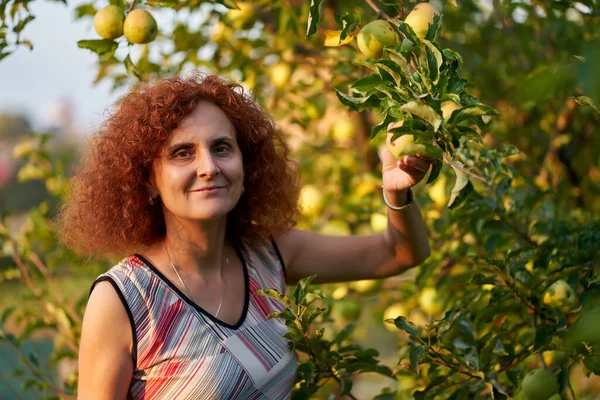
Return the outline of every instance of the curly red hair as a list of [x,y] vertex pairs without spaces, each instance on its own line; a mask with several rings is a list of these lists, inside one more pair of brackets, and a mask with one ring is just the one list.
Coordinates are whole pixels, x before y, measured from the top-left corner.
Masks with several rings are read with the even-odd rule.
[[140,84],[118,103],[116,111],[112,113],[93,136],[87,153],[82,159],[71,182],[70,197],[59,212],[60,234],[62,241],[75,251],[86,255],[125,254],[137,251],[163,238],[166,232],[161,205],[149,205],[146,183],[149,178],[152,164],[170,133],[184,117],[191,113],[200,100],[210,101],[221,108],[236,128],[237,140],[243,156],[246,191],[228,217],[227,233],[230,238],[267,239],[285,232],[295,225],[300,213],[298,202],[300,184],[296,166],[290,159],[290,150],[283,137],[277,132],[273,118],[262,110],[254,97],[245,92],[239,84],[230,83],[216,76],[204,76],[197,73],[187,77],[170,77],[151,84]]

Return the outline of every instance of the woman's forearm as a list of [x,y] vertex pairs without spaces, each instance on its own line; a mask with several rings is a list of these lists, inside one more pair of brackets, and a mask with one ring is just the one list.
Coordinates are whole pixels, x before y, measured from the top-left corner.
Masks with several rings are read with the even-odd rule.
[[[430,254],[430,249],[427,231],[419,208],[415,200],[411,206],[398,211],[394,211],[388,207],[388,222],[384,237],[391,253],[394,254],[400,268],[405,269],[421,264]],[[400,206],[405,205],[408,201],[408,193],[405,189],[401,191],[385,191],[385,196],[390,205],[395,206]]]

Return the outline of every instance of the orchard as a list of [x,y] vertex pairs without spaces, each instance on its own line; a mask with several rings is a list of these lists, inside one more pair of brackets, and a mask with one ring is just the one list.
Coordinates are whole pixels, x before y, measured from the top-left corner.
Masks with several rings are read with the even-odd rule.
[[[294,150],[303,181],[300,200],[305,214],[298,227],[332,235],[368,235],[385,231],[387,210],[382,198],[380,152],[387,148],[397,158],[421,153],[434,161],[431,170],[414,191],[428,228],[432,253],[425,263],[394,278],[312,286],[310,276],[284,294],[269,289],[257,294],[273,297],[286,305],[285,311],[271,317],[283,318],[290,329],[287,338],[300,359],[292,399],[514,399],[529,400],[597,399],[600,392],[600,124],[600,3],[596,0],[521,1],[511,0],[396,1],[354,0],[197,1],[191,0],[105,0],[76,4],[73,23],[93,26],[90,37],[74,38],[72,45],[97,54],[95,83],[108,81],[114,89],[194,70],[216,74],[240,82],[272,114]],[[0,282],[22,287],[23,299],[0,311],[0,342],[18,355],[21,365],[14,373],[28,390],[35,390],[44,398],[76,398],[77,372],[75,367],[82,314],[92,279],[115,263],[116,259],[86,260],[72,253],[57,240],[54,215],[69,192],[69,162],[51,152],[52,134],[30,134],[15,145],[11,153],[21,164],[17,180],[44,182],[48,199],[23,212],[16,230],[12,210],[4,210],[0,227]],[[27,26],[36,22],[28,0],[9,0],[0,2],[0,60],[22,49],[36,50],[27,38]],[[22,349],[27,339],[43,333],[53,338],[52,354],[45,358]],[[86,270],[90,278],[68,292],[59,290],[61,277]],[[67,373],[56,374],[57,365],[72,365]]]

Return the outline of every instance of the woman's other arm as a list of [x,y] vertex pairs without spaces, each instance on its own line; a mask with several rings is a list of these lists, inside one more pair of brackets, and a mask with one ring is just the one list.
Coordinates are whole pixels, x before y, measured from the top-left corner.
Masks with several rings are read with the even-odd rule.
[[79,355],[79,376],[78,399],[85,400],[126,399],[133,371],[133,361],[132,356],[133,342],[131,325],[124,306],[115,290],[109,282],[101,281],[94,287],[86,307],[82,328]]

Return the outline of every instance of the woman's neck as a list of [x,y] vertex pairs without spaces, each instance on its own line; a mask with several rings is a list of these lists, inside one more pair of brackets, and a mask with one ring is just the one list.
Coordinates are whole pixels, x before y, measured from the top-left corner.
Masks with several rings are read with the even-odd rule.
[[222,267],[225,263],[225,258],[229,256],[231,250],[226,244],[226,216],[220,220],[209,221],[205,223],[199,223],[195,221],[168,221],[166,225],[166,235],[164,239],[164,244],[173,263],[180,271],[184,271],[190,277],[201,277],[207,281],[221,276]]

